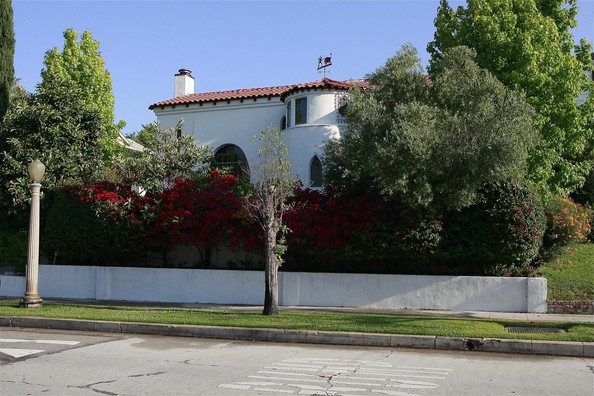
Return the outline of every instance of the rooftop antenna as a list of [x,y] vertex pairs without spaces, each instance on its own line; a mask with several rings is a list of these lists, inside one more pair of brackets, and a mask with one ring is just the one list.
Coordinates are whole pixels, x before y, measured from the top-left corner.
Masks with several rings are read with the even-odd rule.
[[330,53],[330,56],[324,57],[320,56],[318,59],[318,63],[317,67],[318,73],[322,73],[323,71],[324,77],[325,79],[327,71],[329,75],[330,71],[326,69],[332,65],[332,53]]

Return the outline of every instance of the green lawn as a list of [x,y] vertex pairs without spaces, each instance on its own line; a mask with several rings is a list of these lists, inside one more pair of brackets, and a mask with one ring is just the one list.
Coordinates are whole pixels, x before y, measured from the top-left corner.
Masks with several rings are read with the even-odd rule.
[[548,300],[594,300],[594,244],[590,243],[570,246],[558,257],[552,259],[541,267],[539,271],[548,281]]
[[[0,316],[25,316],[150,323],[179,324],[258,328],[360,332],[413,335],[425,335],[459,337],[494,338],[594,342],[594,323],[548,323],[528,324],[521,322],[493,320],[369,314],[302,312],[284,312],[277,316],[264,316],[256,312],[231,311],[187,308],[164,308],[117,306],[106,306],[90,304],[46,303],[39,309],[18,309],[18,300],[2,300],[0,304]],[[540,326],[555,327],[565,329],[569,333],[559,334],[526,334],[508,333],[504,331],[504,326]]]

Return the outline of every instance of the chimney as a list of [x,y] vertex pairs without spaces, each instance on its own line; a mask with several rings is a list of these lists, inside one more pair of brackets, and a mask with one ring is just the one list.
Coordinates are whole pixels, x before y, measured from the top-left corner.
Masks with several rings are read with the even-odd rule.
[[185,69],[179,69],[179,73],[175,74],[174,81],[174,97],[182,96],[192,94],[194,93],[194,78],[191,74],[191,70]]

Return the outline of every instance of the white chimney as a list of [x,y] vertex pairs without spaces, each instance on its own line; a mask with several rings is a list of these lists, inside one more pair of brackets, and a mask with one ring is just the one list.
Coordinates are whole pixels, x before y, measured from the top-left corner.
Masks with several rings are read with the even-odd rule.
[[174,81],[174,97],[182,96],[192,94],[194,93],[194,78],[191,74],[191,70],[185,69],[179,69],[179,73],[175,74]]

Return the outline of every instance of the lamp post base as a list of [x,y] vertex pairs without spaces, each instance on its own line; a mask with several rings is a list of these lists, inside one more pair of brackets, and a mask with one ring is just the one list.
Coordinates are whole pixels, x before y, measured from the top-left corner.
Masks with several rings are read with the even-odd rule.
[[43,301],[41,297],[37,295],[38,296],[26,296],[20,300],[19,307],[22,308],[37,308],[42,307],[43,303]]

